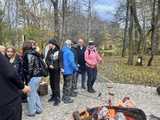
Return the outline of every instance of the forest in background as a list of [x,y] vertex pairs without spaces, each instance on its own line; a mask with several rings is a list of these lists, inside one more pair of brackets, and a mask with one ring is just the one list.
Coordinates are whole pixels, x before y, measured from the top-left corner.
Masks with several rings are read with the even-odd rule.
[[48,39],[53,37],[59,40],[59,44],[63,43],[65,39],[70,39],[74,40],[83,37],[86,41],[90,40],[94,40],[98,43],[102,40],[106,40],[106,33],[112,34],[111,30],[115,24],[106,21],[102,21],[96,14],[96,12],[93,8],[94,3],[95,5],[96,0],[1,0],[0,5],[0,32],[1,36],[0,40],[0,44],[4,44],[19,45],[25,40],[29,39],[33,39],[39,42],[42,46]]
[[160,0],[117,0],[118,7],[117,7],[112,20],[108,21],[103,20],[98,16],[96,11],[93,6],[96,6],[96,0],[0,0],[0,44],[7,46],[9,45],[16,46],[17,48],[21,47],[24,40],[33,39],[37,41],[42,49],[49,38],[56,38],[61,46],[65,39],[69,39],[76,40],[81,37],[85,39],[86,41],[90,40],[94,40],[104,52],[108,53],[109,49],[112,55],[116,55],[128,58],[127,63],[130,65],[134,65],[135,61],[137,61],[137,57],[142,59],[141,60],[145,59],[145,56],[150,56],[147,63],[147,66],[151,66],[154,59],[154,56],[159,55],[159,43],[160,11]]

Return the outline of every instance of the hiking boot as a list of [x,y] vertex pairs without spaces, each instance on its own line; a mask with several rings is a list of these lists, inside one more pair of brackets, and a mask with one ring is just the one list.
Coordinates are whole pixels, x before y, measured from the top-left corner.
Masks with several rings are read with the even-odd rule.
[[56,100],[54,99],[56,98],[52,97],[48,100],[48,102],[52,102]]
[[67,97],[63,98],[62,97],[62,101],[66,104],[73,103],[73,100],[71,98]]
[[97,92],[93,89],[88,89],[88,92],[90,93],[94,93]]
[[72,92],[71,92],[70,96],[73,97],[77,97],[77,95],[78,93],[74,91]]
[[91,89],[95,94],[96,90],[95,89],[91,88]]
[[82,84],[82,89],[86,89],[87,88],[83,85]]
[[53,105],[56,106],[58,106],[60,103],[60,101],[58,100],[56,100]]

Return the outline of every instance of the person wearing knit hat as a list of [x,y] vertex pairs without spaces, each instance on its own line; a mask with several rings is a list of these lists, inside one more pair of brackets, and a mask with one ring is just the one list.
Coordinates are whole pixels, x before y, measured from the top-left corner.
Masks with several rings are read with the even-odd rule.
[[63,86],[63,94],[62,101],[67,104],[67,103],[71,103],[74,101],[69,97],[75,97],[75,96],[71,88],[72,86],[72,78],[74,71],[77,71],[78,69],[77,65],[76,65],[73,52],[71,51],[71,47],[72,43],[71,40],[66,40],[64,44],[64,46],[61,51],[61,56],[62,56],[61,60],[63,65],[61,66],[63,70],[64,83]]
[[95,82],[97,77],[97,66],[100,62],[101,64],[102,59],[100,55],[97,50],[95,43],[92,41],[90,41],[86,49],[84,57],[85,57],[86,66],[87,70],[88,79],[87,82],[88,92],[90,93],[94,93],[96,92],[93,88]]
[[59,50],[60,48],[57,41],[54,39],[50,39],[48,42],[48,44],[50,44],[55,45]]
[[52,92],[51,98],[47,101],[51,102],[54,101],[54,106],[55,106],[59,105],[60,101],[60,47],[58,45],[56,40],[52,39],[51,40],[50,39],[48,43],[49,47],[49,50],[47,54],[46,61],[47,65],[48,65],[50,80],[50,84]]

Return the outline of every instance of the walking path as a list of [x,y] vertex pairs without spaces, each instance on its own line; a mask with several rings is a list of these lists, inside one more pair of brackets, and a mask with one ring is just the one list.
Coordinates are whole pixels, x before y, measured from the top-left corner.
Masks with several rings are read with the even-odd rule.
[[[24,103],[23,108],[23,120],[72,120],[72,113],[73,111],[85,109],[87,107],[95,107],[106,103],[103,102],[108,100],[108,90],[107,86],[113,86],[112,90],[111,90],[114,94],[115,92],[114,103],[119,100],[123,98],[124,96],[128,96],[133,99],[136,103],[137,107],[143,110],[146,114],[148,116],[152,114],[153,114],[160,117],[160,95],[159,97],[156,93],[156,88],[152,87],[148,87],[137,85],[120,84],[114,83],[109,83],[101,78],[98,78],[98,79],[95,85],[95,89],[98,91],[94,94],[87,93],[86,90],[81,90],[80,88],[80,84],[79,87],[78,92],[79,92],[78,96],[75,98],[74,99],[74,103],[70,104],[64,104],[63,102],[58,106],[57,107],[53,106],[53,103],[48,103],[48,101],[49,95],[45,96],[44,96],[41,98],[43,105],[44,110],[42,114],[38,115],[37,114],[35,118],[30,118],[25,115],[26,111],[26,106]],[[98,98],[99,93],[103,94],[102,95],[101,98]],[[102,100],[97,100],[100,99]]]

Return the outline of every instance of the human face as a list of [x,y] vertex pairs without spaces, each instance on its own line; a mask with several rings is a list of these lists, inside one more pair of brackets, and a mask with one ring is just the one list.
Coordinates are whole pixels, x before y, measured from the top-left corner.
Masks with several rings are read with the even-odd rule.
[[10,58],[14,57],[15,53],[13,49],[12,48],[8,48],[6,51],[6,55]]
[[37,45],[37,43],[36,42],[32,42],[32,49],[36,49]]
[[53,44],[48,44],[50,50],[51,49],[55,49],[56,46]]
[[78,42],[80,46],[84,46],[84,40],[83,39],[79,39]]
[[5,50],[6,48],[5,47],[0,45],[0,53],[4,55],[5,55]]

